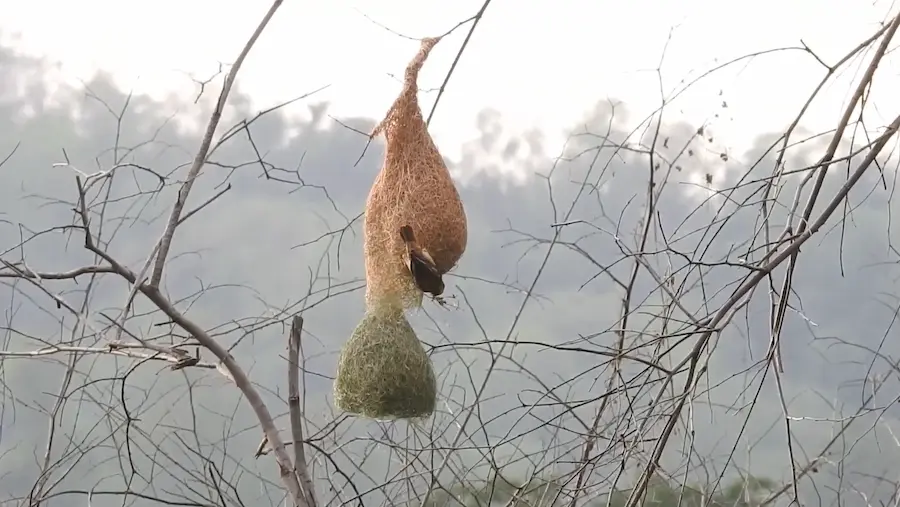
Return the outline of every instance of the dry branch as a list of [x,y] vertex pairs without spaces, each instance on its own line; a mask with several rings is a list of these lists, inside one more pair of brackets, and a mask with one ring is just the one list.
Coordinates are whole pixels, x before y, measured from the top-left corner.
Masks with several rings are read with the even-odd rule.
[[796,256],[801,246],[813,236],[827,221],[879,155],[887,143],[897,132],[900,127],[900,116],[896,117],[873,145],[866,156],[815,220],[809,220],[829,167],[850,117],[865,90],[871,84],[873,76],[900,24],[900,14],[893,19],[848,105],[830,144],[818,165],[819,174],[815,186],[808,199],[803,228],[781,253],[775,256],[758,271],[747,278],[735,291],[729,299],[703,326],[706,330],[702,332],[692,351],[675,369],[689,366],[688,374],[674,409],[667,419],[664,429],[637,483],[630,493],[626,507],[636,507],[647,488],[649,482],[659,465],[659,461],[699,375],[698,365],[701,356],[713,334],[731,313],[732,308],[739,305],[771,272],[785,261]]
[[[84,190],[80,188],[82,217],[85,226],[86,247],[105,260],[121,276],[127,279],[133,286],[123,313],[123,319],[135,295],[139,290],[177,325],[189,333],[204,347],[211,351],[219,360],[252,407],[273,450],[280,469],[280,477],[288,490],[295,507],[313,507],[303,489],[271,415],[255,387],[231,354],[197,324],[181,314],[159,289],[160,282],[172,241],[193,184],[205,162],[217,127],[225,107],[229,93],[245,58],[282,3],[282,0],[276,0],[272,4],[239,55],[226,77],[216,105],[209,119],[205,133],[186,178],[180,189],[163,234],[138,276],[93,244],[90,231],[87,227],[87,214],[84,208]],[[145,282],[144,275],[152,263],[153,268],[149,283]]]
[[303,412],[300,400],[299,378],[300,366],[300,353],[302,329],[304,321],[303,317],[298,315],[293,318],[290,330],[289,339],[288,384],[289,394],[288,400],[290,413],[291,431],[295,455],[294,460],[295,470],[305,494],[307,505],[311,507],[316,507],[317,503],[315,494],[314,485],[309,474],[305,452],[303,434]]
[[281,5],[283,0],[275,0],[240,53],[226,76],[216,105],[209,119],[205,133],[185,180],[180,189],[163,234],[160,239],[154,253],[148,257],[148,264],[156,259],[150,280],[152,286],[159,285],[174,235],[194,182],[198,176],[201,169],[206,161],[214,135],[223,112],[230,92],[243,63],[253,46]]

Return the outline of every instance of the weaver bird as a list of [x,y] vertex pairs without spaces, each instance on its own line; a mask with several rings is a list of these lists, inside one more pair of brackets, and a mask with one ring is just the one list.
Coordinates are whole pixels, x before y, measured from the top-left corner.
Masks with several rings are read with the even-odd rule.
[[418,288],[424,292],[430,293],[436,298],[442,294],[444,290],[444,285],[441,275],[429,253],[417,243],[413,230],[409,225],[405,225],[400,228],[400,235],[406,246],[406,253],[404,260]]

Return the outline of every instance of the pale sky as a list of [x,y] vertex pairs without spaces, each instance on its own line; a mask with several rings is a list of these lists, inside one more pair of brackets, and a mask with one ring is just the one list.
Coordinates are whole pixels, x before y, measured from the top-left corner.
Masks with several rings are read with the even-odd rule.
[[[502,112],[511,134],[538,126],[551,137],[577,120],[596,102],[610,96],[626,101],[632,112],[627,122],[634,124],[659,104],[658,82],[654,72],[671,28],[676,27],[663,70],[666,89],[736,56],[782,46],[798,46],[801,38],[825,60],[831,63],[876,29],[895,6],[887,0],[763,0],[751,2],[728,0],[628,0],[493,0],[470,43],[439,106],[431,129],[444,153],[453,156],[461,144],[476,137],[475,116],[486,106]],[[67,80],[88,79],[98,68],[108,71],[127,89],[162,96],[173,91],[190,92],[192,84],[183,72],[206,77],[218,67],[217,61],[231,62],[268,7],[268,2],[89,0],[36,0],[0,3],[0,28],[4,42],[16,37],[21,51],[44,56],[59,64],[59,76]],[[333,101],[331,114],[381,117],[400,88],[390,74],[400,75],[418,43],[399,37],[368,20],[365,15],[397,32],[416,37],[440,34],[477,11],[482,0],[439,1],[287,0],[241,71],[240,84],[263,107],[327,84],[333,87],[317,97]],[[781,128],[792,119],[825,71],[813,59],[797,50],[747,60],[709,78],[681,98],[668,113],[673,120],[681,118],[700,124],[719,111],[722,117],[711,125],[726,148],[741,150],[761,131]],[[436,47],[419,82],[422,89],[438,87],[468,29],[466,25]],[[859,63],[840,82],[828,89],[829,95],[816,103],[807,125],[833,124]],[[880,114],[897,114],[900,100],[887,91],[900,89],[899,67],[894,59],[881,70],[881,91],[874,91]],[[423,107],[429,111],[434,94],[423,95]],[[300,104],[293,112],[301,115],[306,107]],[[729,103],[726,111],[719,109],[723,99]]]

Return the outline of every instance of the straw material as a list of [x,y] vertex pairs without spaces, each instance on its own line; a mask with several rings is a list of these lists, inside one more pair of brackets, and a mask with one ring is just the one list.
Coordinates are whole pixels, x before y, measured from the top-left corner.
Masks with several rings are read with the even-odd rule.
[[369,308],[385,305],[413,308],[421,305],[422,295],[403,260],[405,246],[399,234],[400,226],[411,225],[419,244],[431,255],[441,275],[455,267],[465,250],[467,241],[466,216],[458,192],[442,158],[427,129],[417,98],[417,77],[429,53],[439,38],[425,38],[420,49],[406,69],[403,89],[383,120],[373,131],[373,136],[383,134],[387,140],[383,166],[372,187],[366,203],[364,231],[364,248],[367,280],[366,301]]
[[436,402],[436,381],[431,361],[406,318],[402,309],[390,305],[368,310],[341,352],[334,388],[335,405],[341,410],[373,419],[387,420],[401,418],[409,419],[429,416],[434,410]]

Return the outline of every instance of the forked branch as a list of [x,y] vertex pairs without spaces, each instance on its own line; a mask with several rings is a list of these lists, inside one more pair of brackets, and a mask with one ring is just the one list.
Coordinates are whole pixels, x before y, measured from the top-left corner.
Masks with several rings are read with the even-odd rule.
[[663,453],[685,405],[694,387],[695,379],[699,377],[699,359],[716,330],[721,328],[732,315],[732,309],[740,305],[756,286],[762,282],[772,271],[786,261],[798,255],[800,247],[808,241],[828,220],[881,153],[890,139],[894,137],[900,127],[900,114],[895,118],[871,146],[865,157],[815,219],[810,218],[826,175],[851,114],[861,98],[863,90],[870,85],[877,69],[900,25],[900,14],[893,18],[857,87],[857,91],[846,108],[842,118],[825,153],[816,166],[818,173],[815,185],[808,198],[803,222],[804,226],[781,252],[764,261],[755,272],[742,282],[728,300],[713,316],[696,327],[696,332],[700,335],[692,350],[674,370],[688,369],[687,375],[673,411],[668,416],[660,438],[656,442],[653,452],[636,485],[630,493],[625,507],[636,507],[647,490],[650,479],[656,471]]
[[[227,350],[197,324],[183,315],[159,289],[163,272],[175,231],[179,223],[193,184],[206,161],[213,138],[238,72],[251,49],[282,3],[282,0],[275,0],[245,45],[226,76],[216,105],[210,117],[202,140],[170,214],[164,232],[146,261],[139,275],[117,261],[92,242],[90,230],[86,230],[86,247],[104,259],[120,275],[132,284],[132,295],[139,291],[150,300],[177,325],[189,333],[204,347],[211,351],[219,360],[252,407],[271,446],[279,466],[281,479],[289,492],[293,504],[298,507],[311,507],[316,505],[308,500],[312,498],[311,491],[308,497],[300,485],[300,481],[271,415],[258,392],[246,374]],[[153,268],[148,284],[144,277],[152,264]]]
[[155,254],[151,253],[147,261],[148,266],[155,256],[155,262],[149,284],[155,287],[159,285],[174,234],[179,222],[193,184],[206,160],[211,146],[213,137],[217,128],[226,104],[230,92],[241,66],[255,43],[281,5],[283,0],[275,0],[238,56],[224,80],[222,89],[215,107],[210,117],[202,140],[185,180],[180,188],[176,202],[173,207],[163,234],[158,243]]

